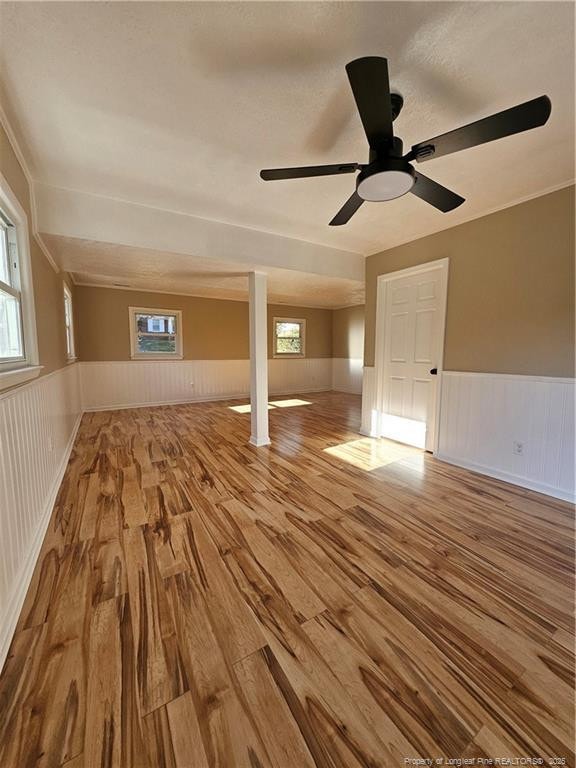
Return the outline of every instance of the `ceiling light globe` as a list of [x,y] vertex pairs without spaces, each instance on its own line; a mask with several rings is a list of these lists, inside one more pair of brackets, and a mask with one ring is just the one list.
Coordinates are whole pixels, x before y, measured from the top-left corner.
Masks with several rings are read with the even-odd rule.
[[382,201],[391,200],[400,197],[409,192],[414,183],[414,178],[412,174],[403,170],[384,170],[366,176],[360,179],[358,184],[357,191],[358,195],[363,199],[367,201]]

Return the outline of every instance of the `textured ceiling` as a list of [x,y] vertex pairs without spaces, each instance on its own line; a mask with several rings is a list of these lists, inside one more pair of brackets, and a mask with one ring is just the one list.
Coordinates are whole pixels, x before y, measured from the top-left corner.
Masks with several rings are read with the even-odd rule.
[[150,291],[157,291],[225,299],[248,300],[248,272],[257,268],[267,273],[268,300],[272,303],[331,308],[361,304],[365,301],[363,282],[275,268],[266,268],[253,264],[230,263],[177,254],[44,234],[43,238],[60,266],[73,274],[75,281],[79,284],[124,287]]
[[[1,3],[1,84],[7,112],[37,181],[190,214],[367,254],[437,231],[571,181],[574,174],[574,4],[539,2],[270,3],[7,3]],[[552,117],[546,127],[425,164],[424,172],[467,198],[466,204],[451,214],[442,214],[411,195],[388,203],[367,203],[346,227],[330,228],[326,224],[354,188],[352,175],[264,184],[258,177],[259,168],[366,160],[367,146],[343,68],[348,61],[361,55],[388,56],[392,86],[404,95],[405,107],[394,126],[406,146],[547,92],[553,101]]]

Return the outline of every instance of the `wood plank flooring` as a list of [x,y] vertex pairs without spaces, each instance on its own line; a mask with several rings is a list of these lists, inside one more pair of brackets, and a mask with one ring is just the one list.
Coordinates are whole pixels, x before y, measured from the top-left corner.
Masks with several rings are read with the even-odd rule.
[[408,759],[559,758],[574,766],[573,512],[567,504],[446,465],[417,450],[358,436],[359,397],[321,392],[270,410],[272,447],[255,449],[247,444],[250,417],[221,402],[85,414],[0,683],[0,768],[268,768],[385,768],[409,765]]

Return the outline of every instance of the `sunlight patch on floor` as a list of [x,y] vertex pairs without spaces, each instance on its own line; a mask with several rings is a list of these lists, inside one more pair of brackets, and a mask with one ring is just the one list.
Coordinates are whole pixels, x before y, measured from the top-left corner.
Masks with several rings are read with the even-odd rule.
[[423,453],[420,449],[383,439],[370,438],[366,437],[324,449],[324,452],[366,471],[371,471],[408,457]]
[[[251,412],[251,408],[250,404],[242,404],[244,405],[230,406],[228,407],[229,409],[242,414]],[[268,404],[268,410],[271,410],[274,406]]]
[[276,407],[283,408],[306,405],[311,405],[311,402],[299,399],[287,399],[285,400],[270,401],[270,405]]
[[[290,399],[286,400],[272,401],[268,403],[268,410],[271,410],[275,408],[285,408],[306,405],[312,405],[312,403],[308,401],[297,399]],[[228,406],[229,409],[242,414],[251,412],[251,408],[250,404],[242,404],[244,405]]]

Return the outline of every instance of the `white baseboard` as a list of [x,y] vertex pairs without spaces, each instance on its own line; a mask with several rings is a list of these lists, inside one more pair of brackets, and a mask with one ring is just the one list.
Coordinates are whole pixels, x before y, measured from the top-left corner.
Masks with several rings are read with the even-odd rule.
[[360,395],[361,393],[356,386],[349,386],[337,385],[333,386],[331,391],[344,393],[349,394],[356,394]]
[[250,437],[249,442],[252,446],[257,447],[263,447],[268,445],[272,445],[270,439],[263,439],[265,440],[254,438],[255,437]]
[[536,482],[530,478],[519,476],[487,466],[445,455],[441,453],[436,453],[435,457],[444,462],[450,464],[518,486],[533,491],[557,498],[569,502],[576,502],[576,495],[564,491],[553,486],[542,483]]
[[79,413],[74,425],[44,506],[33,537],[29,544],[28,552],[16,579],[17,588],[12,594],[7,606],[0,630],[0,671],[2,670],[33,574],[42,545],[52,514],[53,509],[68,463],[82,418],[82,413]]

